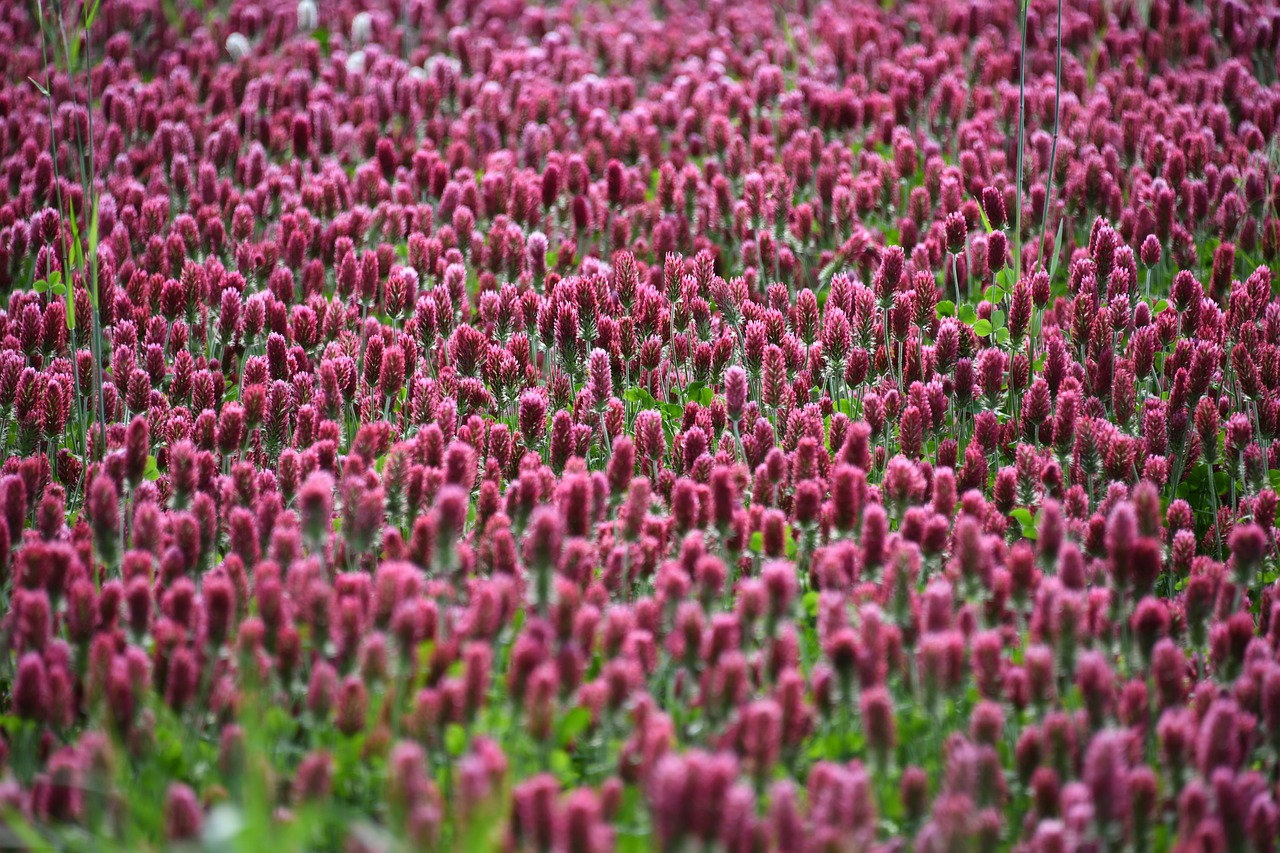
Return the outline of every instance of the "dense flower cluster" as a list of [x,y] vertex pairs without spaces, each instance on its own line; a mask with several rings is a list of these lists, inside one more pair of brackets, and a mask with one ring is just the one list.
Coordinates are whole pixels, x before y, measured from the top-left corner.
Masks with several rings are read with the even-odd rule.
[[1264,2],[1047,3],[921,2],[534,4],[516,0],[386,3],[238,0],[220,9],[103,0],[84,38],[16,3],[0,6],[0,283],[9,297],[0,317],[0,823],[76,850],[200,843],[212,849],[416,849],[828,851],[1275,851],[1280,833],[1280,596],[1276,542],[1280,456],[1280,299],[1276,299],[1280,12]]

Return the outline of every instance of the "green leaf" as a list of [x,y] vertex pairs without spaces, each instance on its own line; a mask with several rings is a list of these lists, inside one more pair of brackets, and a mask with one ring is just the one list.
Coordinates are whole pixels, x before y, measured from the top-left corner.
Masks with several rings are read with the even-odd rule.
[[987,233],[991,233],[995,230],[992,226],[980,202],[978,208],[982,223]]
[[562,747],[570,745],[584,732],[589,728],[591,721],[591,715],[587,708],[579,706],[574,708],[561,718],[557,731],[557,741]]
[[650,853],[652,848],[651,841],[648,834],[637,830],[625,829],[618,831],[616,839],[616,848],[619,853]]
[[992,313],[990,320],[991,324],[994,328],[1000,328],[1005,325],[1006,317],[1005,312],[999,309],[995,309]]
[[562,780],[571,780],[573,775],[572,768],[572,760],[568,753],[563,750],[555,750],[550,757],[550,768],[553,774]]
[[955,315],[955,303],[945,300],[937,303],[936,308],[937,316],[942,317],[950,317]]
[[50,291],[52,293],[60,296],[66,294],[66,289],[65,285],[61,283],[58,283],[51,286]]
[[465,729],[459,724],[454,723],[448,725],[445,730],[445,743],[446,749],[451,756],[457,757],[462,755],[466,748],[467,736]]
[[1017,277],[1015,272],[1012,268],[1006,267],[997,272],[995,280],[1007,293],[1012,291],[1017,282]]
[[158,469],[156,457],[153,455],[148,455],[146,466],[144,472],[144,478],[151,481],[155,481],[159,479],[160,473]]
[[976,335],[983,337],[990,335],[992,331],[992,326],[991,322],[985,319],[978,319],[973,325],[973,329]]
[[48,291],[49,286],[47,281],[43,279],[36,281],[33,285],[33,289],[38,293],[44,293]]
[[7,807],[3,809],[5,827],[29,849],[34,850],[42,850],[53,849],[22,814],[11,808]]
[[1053,243],[1053,252],[1050,259],[1049,273],[1050,281],[1054,279],[1060,255],[1060,249],[1065,219],[1060,219],[1058,225],[1055,237]]
[[1005,327],[996,328],[994,335],[995,339],[1002,345],[1007,344],[1010,338],[1009,330]]
[[1016,507],[1008,513],[1010,517],[1018,521],[1023,527],[1034,524],[1034,517],[1030,510],[1024,507]]
[[42,96],[47,98],[49,97],[49,93],[47,89],[32,77],[28,76],[28,79],[32,84],[39,91]]
[[96,194],[93,199],[91,214],[90,226],[88,235],[88,248],[91,257],[95,257],[99,242],[99,198]]
[[958,318],[963,322],[969,325],[973,325],[977,321],[978,317],[973,306],[967,303],[959,307]]
[[648,390],[638,386],[634,386],[626,391],[623,396],[624,400],[635,404],[642,409],[655,409],[659,406]]
[[763,554],[763,535],[761,531],[757,530],[750,536],[748,544],[748,549],[757,554]]

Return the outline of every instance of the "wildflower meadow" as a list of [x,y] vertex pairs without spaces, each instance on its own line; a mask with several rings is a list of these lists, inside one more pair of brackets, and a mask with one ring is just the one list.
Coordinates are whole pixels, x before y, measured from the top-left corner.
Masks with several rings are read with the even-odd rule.
[[1267,0],[159,0],[11,0],[0,8],[0,848],[38,851],[706,853],[1277,853],[1280,814],[1280,6]]

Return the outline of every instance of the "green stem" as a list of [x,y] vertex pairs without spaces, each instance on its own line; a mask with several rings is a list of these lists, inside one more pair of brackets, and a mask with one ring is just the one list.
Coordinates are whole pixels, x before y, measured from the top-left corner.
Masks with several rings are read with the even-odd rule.
[[[1044,249],[1050,214],[1053,204],[1054,186],[1054,172],[1056,161],[1056,153],[1059,137],[1062,70],[1062,0],[1058,0],[1057,7],[1056,52],[1054,125],[1053,130],[1050,161],[1046,181],[1048,194],[1042,222],[1039,258],[1041,265],[1047,269],[1049,265],[1046,263]],[[1023,39],[1025,51],[1025,11],[1024,13]],[[1149,292],[1150,277],[1148,272],[1148,294]],[[1020,156],[1021,154],[1021,133],[1020,135]],[[1018,162],[1021,169],[1021,155]],[[1055,242],[1054,251],[1058,249]],[[1019,178],[1019,190],[1021,184]]]
[[1016,273],[1021,276],[1021,247],[1022,231],[1021,227],[1022,211],[1022,190],[1024,167],[1025,103],[1026,35],[1029,0],[1020,0],[1020,25],[1021,39],[1019,63],[1018,137],[1017,170],[1014,253]]

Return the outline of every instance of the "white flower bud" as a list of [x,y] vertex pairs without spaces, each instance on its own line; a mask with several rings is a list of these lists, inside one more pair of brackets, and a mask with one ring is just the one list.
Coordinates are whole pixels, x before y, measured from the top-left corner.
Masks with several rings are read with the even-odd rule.
[[309,33],[315,30],[318,25],[318,10],[314,0],[299,0],[297,7],[297,22],[299,31],[305,33]]
[[251,51],[251,46],[247,38],[242,34],[238,32],[234,32],[228,36],[225,43],[225,47],[228,53],[234,60],[239,61],[245,58]]
[[361,47],[371,41],[373,20],[371,14],[367,12],[361,12],[355,16],[352,22],[352,29],[351,38],[354,44]]

